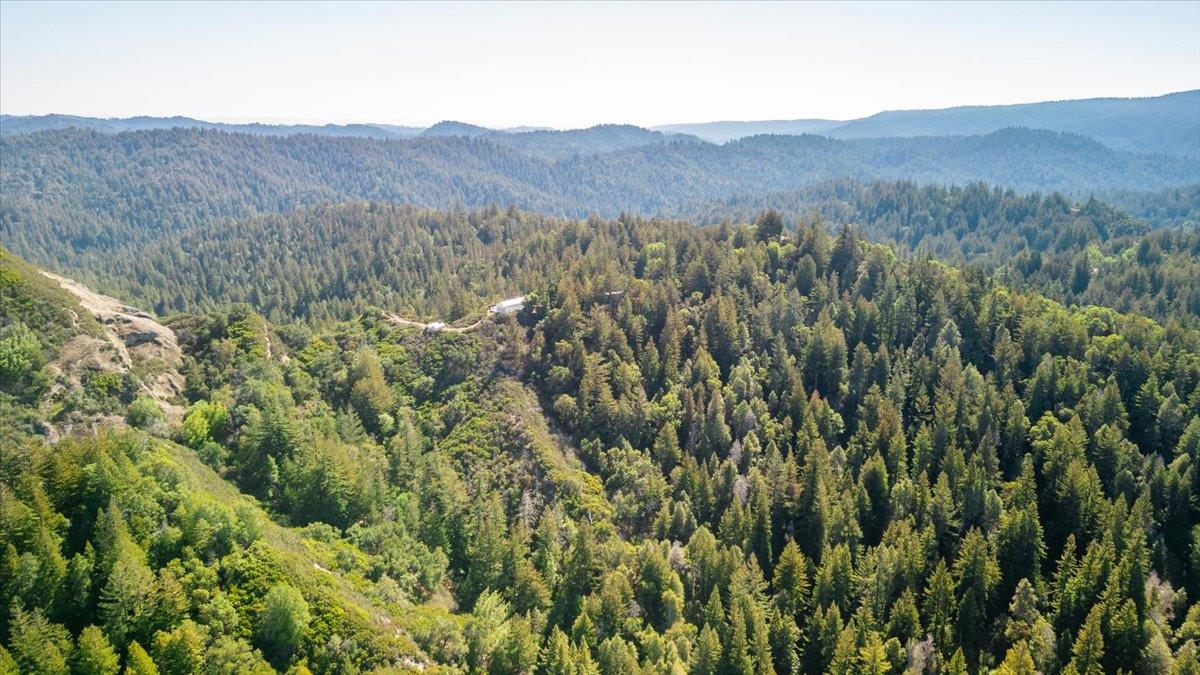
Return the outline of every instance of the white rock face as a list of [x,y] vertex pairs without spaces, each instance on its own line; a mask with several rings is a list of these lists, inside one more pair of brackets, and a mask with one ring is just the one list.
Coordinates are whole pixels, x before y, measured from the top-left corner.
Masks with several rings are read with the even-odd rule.
[[[185,381],[179,371],[183,364],[182,355],[174,332],[156,321],[142,310],[125,305],[115,298],[97,293],[77,282],[43,270],[43,274],[56,281],[79,300],[81,307],[92,314],[104,327],[106,340],[81,333],[66,343],[52,364],[57,376],[50,393],[51,398],[57,398],[82,385],[82,377],[89,371],[123,373],[133,370],[142,381],[139,392],[156,400],[163,411],[168,424],[178,424],[182,419],[184,408],[177,402],[184,391]],[[78,429],[93,428],[118,421],[107,419],[68,419],[57,425],[52,435],[64,434]]]

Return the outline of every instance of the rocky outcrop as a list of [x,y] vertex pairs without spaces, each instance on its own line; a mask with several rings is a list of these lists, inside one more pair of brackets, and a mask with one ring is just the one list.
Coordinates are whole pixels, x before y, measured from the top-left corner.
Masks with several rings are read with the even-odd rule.
[[[97,293],[73,280],[49,272],[41,271],[78,299],[81,308],[94,316],[104,328],[104,338],[80,333],[63,345],[51,366],[56,378],[50,392],[50,399],[60,398],[84,385],[82,380],[88,373],[103,372],[119,374],[133,373],[137,382],[138,393],[153,398],[163,410],[167,424],[172,425],[181,421],[184,411],[182,403],[185,381],[180,371],[184,360],[174,332],[156,321],[146,312],[124,304],[115,298]],[[51,435],[61,435],[78,429],[99,427],[120,421],[104,417],[76,418],[69,416],[55,425]]]

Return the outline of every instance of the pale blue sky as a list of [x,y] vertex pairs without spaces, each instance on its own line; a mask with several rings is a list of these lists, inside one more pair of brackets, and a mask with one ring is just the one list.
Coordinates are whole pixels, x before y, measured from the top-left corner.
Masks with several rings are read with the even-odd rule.
[[98,116],[181,115],[225,121],[430,123],[451,118],[493,126],[527,124],[574,128],[604,122],[655,124],[725,119],[852,118],[883,110],[1108,96],[1145,96],[1200,87],[1200,2],[1081,4],[541,4],[267,4],[33,3],[0,1],[0,111],[12,114],[67,113]]

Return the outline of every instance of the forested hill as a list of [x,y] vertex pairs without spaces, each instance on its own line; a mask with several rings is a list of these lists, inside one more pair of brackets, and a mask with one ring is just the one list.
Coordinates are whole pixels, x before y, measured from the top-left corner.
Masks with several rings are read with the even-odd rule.
[[[143,242],[188,226],[346,199],[401,201],[430,206],[509,204],[557,215],[659,213],[706,199],[793,189],[839,176],[909,178],[921,181],[958,182],[979,179],[1021,189],[1057,188],[1090,191],[1103,188],[1152,189],[1200,181],[1200,167],[1195,162],[1118,153],[1085,138],[1049,132],[1009,129],[984,136],[839,141],[813,136],[760,136],[719,146],[692,142],[657,143],[611,152],[553,160],[488,139],[456,136],[393,140],[299,136],[275,137],[193,129],[174,129],[107,134],[78,130],[51,131],[0,138],[0,237],[17,252],[41,263],[67,264],[86,251]],[[560,152],[552,134],[545,141]]]
[[[512,208],[461,209],[446,213],[381,202],[351,202],[310,207],[211,224],[202,223],[167,232],[149,231],[143,240],[71,253],[62,260],[60,269],[163,314],[205,310],[245,301],[275,321],[303,318],[346,318],[375,305],[427,318],[456,319],[488,304],[487,293],[520,292],[528,278],[504,279],[514,267],[544,270],[537,261],[546,231],[555,229],[560,221]],[[1166,199],[1155,213],[1175,226],[1154,228],[1149,220],[1131,217],[1098,201],[1075,202],[1057,194],[1025,195],[976,183],[962,188],[920,187],[910,182],[836,181],[803,191],[709,202],[686,210],[691,221],[747,223],[758,218],[764,206],[778,208],[787,224],[819,222],[835,231],[846,223],[871,240],[890,242],[906,255],[928,255],[995,274],[1014,287],[1035,289],[1062,302],[1108,306],[1194,327],[1200,324],[1200,234],[1188,217],[1197,207],[1194,191],[1181,193],[1174,209]]]
[[1103,305],[1169,320],[1183,319],[1192,324],[1200,314],[1200,269],[1200,185],[1151,194],[1114,195],[1141,217],[1133,217],[1096,199],[1074,201],[1057,194],[1025,194],[977,183],[960,186],[920,186],[910,181],[870,182],[839,180],[792,192],[745,196],[706,202],[681,210],[679,215],[703,223],[751,221],[766,208],[778,209],[788,221],[821,220],[852,225],[870,240],[892,243],[903,250],[1001,274],[1011,284],[1030,287],[1064,302]]
[[88,260],[89,275],[106,290],[128,296],[161,314],[213,310],[244,301],[274,321],[350,318],[378,306],[411,318],[449,321],[479,314],[501,296],[512,297],[550,277],[558,262],[545,254],[553,233],[564,221],[512,209],[457,210],[447,213],[395,204],[354,202],[249,218],[216,228],[196,227],[140,247],[122,248]]
[[1200,89],[1155,97],[1137,98],[1104,98],[988,106],[965,106],[936,110],[887,111],[840,125],[823,133],[839,138],[980,134],[1007,127],[1024,127],[1066,132],[1087,136],[1115,149],[1139,152],[1172,154],[1200,159]]
[[109,133],[155,130],[186,129],[200,129],[270,136],[312,135],[330,137],[355,137],[381,139],[458,136],[471,137],[487,137],[498,144],[552,159],[611,151],[641,145],[660,143],[676,140],[701,141],[695,137],[684,134],[655,131],[631,125],[604,124],[582,129],[560,130],[534,129],[497,130],[456,121],[442,121],[427,128],[382,124],[327,124],[323,125],[246,123],[242,124],[209,122],[185,117],[92,118],[69,115],[52,114],[37,116],[0,115],[0,137],[54,130],[75,129]]
[[41,404],[60,343],[30,324],[29,302],[62,302],[27,283],[23,267],[0,260],[0,405],[0,426],[0,668],[25,672],[212,672],[422,670],[619,674],[634,672],[745,673],[1196,672],[1200,598],[1200,334],[1107,309],[1070,307],[934,260],[905,257],[845,230],[833,236],[816,224],[785,233],[779,220],[712,228],[641,219],[562,221],[493,210],[472,214],[398,213],[416,222],[458,222],[465,259],[423,259],[437,249],[420,248],[402,266],[412,276],[491,257],[487,284],[518,286],[530,296],[520,314],[494,318],[472,334],[420,333],[372,311],[343,322],[274,326],[245,306],[169,320],[184,355],[186,417],[178,429],[163,429],[123,378],[91,377],[68,405],[111,407],[136,429],[47,445],[37,429],[61,408]]
[[1102,98],[1001,105],[962,106],[942,109],[884,111],[867,117],[851,120],[781,120],[663,125],[655,129],[691,133],[716,143],[759,134],[780,133],[815,133],[836,138],[906,137],[986,134],[1010,126],[1066,132],[1086,136],[1118,150],[1200,157],[1200,89],[1144,98]]
[[493,133],[486,138],[501,145],[524,151],[530,154],[552,160],[564,159],[578,155],[594,155],[642,146],[657,145],[672,142],[701,143],[700,139],[693,136],[653,131],[631,125],[605,124],[583,129],[565,131],[549,130],[535,130],[517,133]]
[[719,143],[757,135],[794,135],[815,134],[841,139],[934,136],[981,135],[1013,127],[1064,132],[1086,136],[1116,150],[1147,154],[1162,154],[1200,158],[1200,89],[1142,98],[1100,98],[1005,105],[961,106],[943,109],[891,110],[852,120],[811,119],[707,122],[661,125],[648,129],[627,125],[605,124],[587,129],[554,130],[526,127],[494,129],[458,121],[445,120],[426,128],[400,125],[360,123],[315,125],[211,122],[184,117],[161,117],[99,118],[60,114],[20,116],[0,114],[0,136],[70,128],[88,129],[108,133],[156,129],[199,128],[268,135],[307,134],[380,138],[403,138],[415,136],[489,136],[501,143],[562,150],[563,144],[580,152],[599,146],[611,151],[624,145],[659,142],[666,134]]
[[127,118],[99,118],[60,114],[26,116],[0,115],[0,136],[32,133],[40,131],[76,128],[109,133],[162,129],[185,128],[197,128],[267,135],[281,135],[309,134],[333,136],[384,138],[401,138],[414,136],[421,132],[421,128],[381,124],[327,124],[323,125],[246,123],[242,124],[210,122],[186,117],[156,117],[142,116]]

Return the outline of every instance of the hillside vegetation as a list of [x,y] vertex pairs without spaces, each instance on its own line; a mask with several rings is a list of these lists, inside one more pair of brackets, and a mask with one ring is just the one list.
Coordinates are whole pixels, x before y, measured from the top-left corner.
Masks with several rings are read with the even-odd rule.
[[1009,285],[1032,288],[1061,302],[1102,305],[1195,326],[1200,312],[1200,267],[1196,267],[1200,244],[1199,186],[1153,194],[1113,195],[1140,217],[1135,217],[1094,198],[1079,202],[1055,194],[1021,194],[976,182],[960,187],[931,185],[921,186],[909,181],[867,183],[841,179],[803,190],[759,196],[751,195],[706,202],[680,210],[682,214],[700,222],[743,222],[754,219],[765,208],[777,209],[789,220],[851,224],[868,239],[889,243],[903,250],[998,274]]
[[[984,274],[868,243],[852,228],[833,235],[817,224],[786,233],[776,213],[748,225],[705,228],[660,219],[558,220],[499,210],[447,213],[353,204],[307,213],[316,235],[338,242],[339,222],[378,221],[364,230],[420,238],[423,223],[446,225],[444,246],[419,247],[402,265],[394,302],[442,308],[420,296],[419,275],[460,268],[467,297],[506,284],[530,294],[524,310],[466,334],[420,333],[371,310],[338,323],[300,320],[276,326],[245,305],[175,317],[190,407],[171,444],[132,431],[45,445],[27,430],[0,452],[1,587],[0,658],[27,670],[158,668],[161,673],[304,668],[325,672],[435,668],[501,673],[756,672],[1192,672],[1200,633],[1200,480],[1200,333],[1107,308],[1069,307]],[[263,218],[262,230],[287,230],[287,222]]]
[[1008,129],[982,136],[838,141],[816,136],[757,136],[720,146],[688,141],[663,142],[553,159],[588,146],[583,136],[565,145],[551,132],[511,135],[541,140],[520,150],[490,137],[438,136],[391,140],[304,135],[272,137],[191,128],[109,134],[69,129],[0,138],[0,235],[13,251],[41,264],[75,265],[80,256],[147,241],[190,226],[217,226],[218,221],[354,199],[407,202],[433,207],[509,205],[561,216],[652,214],[676,210],[704,199],[792,190],[835,178],[907,178],[921,182],[962,182],[980,180],[1024,190],[1043,189],[1084,192],[1106,189],[1153,190],[1200,182],[1200,165],[1191,160],[1120,153],[1087,138],[1054,132]]
[[[378,202],[350,202],[258,216],[213,226],[197,225],[157,235],[155,240],[82,254],[65,263],[106,292],[127,297],[161,314],[209,310],[244,301],[273,320],[349,318],[374,306],[415,318],[453,320],[477,313],[499,298],[517,294],[556,273],[560,263],[545,256],[552,233],[564,221],[509,208],[439,212]],[[1200,238],[1187,206],[1196,196],[1183,190],[1179,209],[1164,204],[1159,213],[1172,227],[1144,218],[1134,218],[1095,199],[1077,203],[1058,194],[1026,195],[974,183],[962,188],[917,185],[908,181],[864,183],[844,179],[801,191],[710,201],[679,210],[698,222],[745,222],[756,219],[765,207],[776,207],[788,224],[822,222],[835,233],[846,223],[871,240],[887,242],[910,254],[931,256],[999,278],[1014,288],[1033,289],[1067,304],[1101,305],[1195,328],[1200,311],[1200,274],[1195,260]]]

